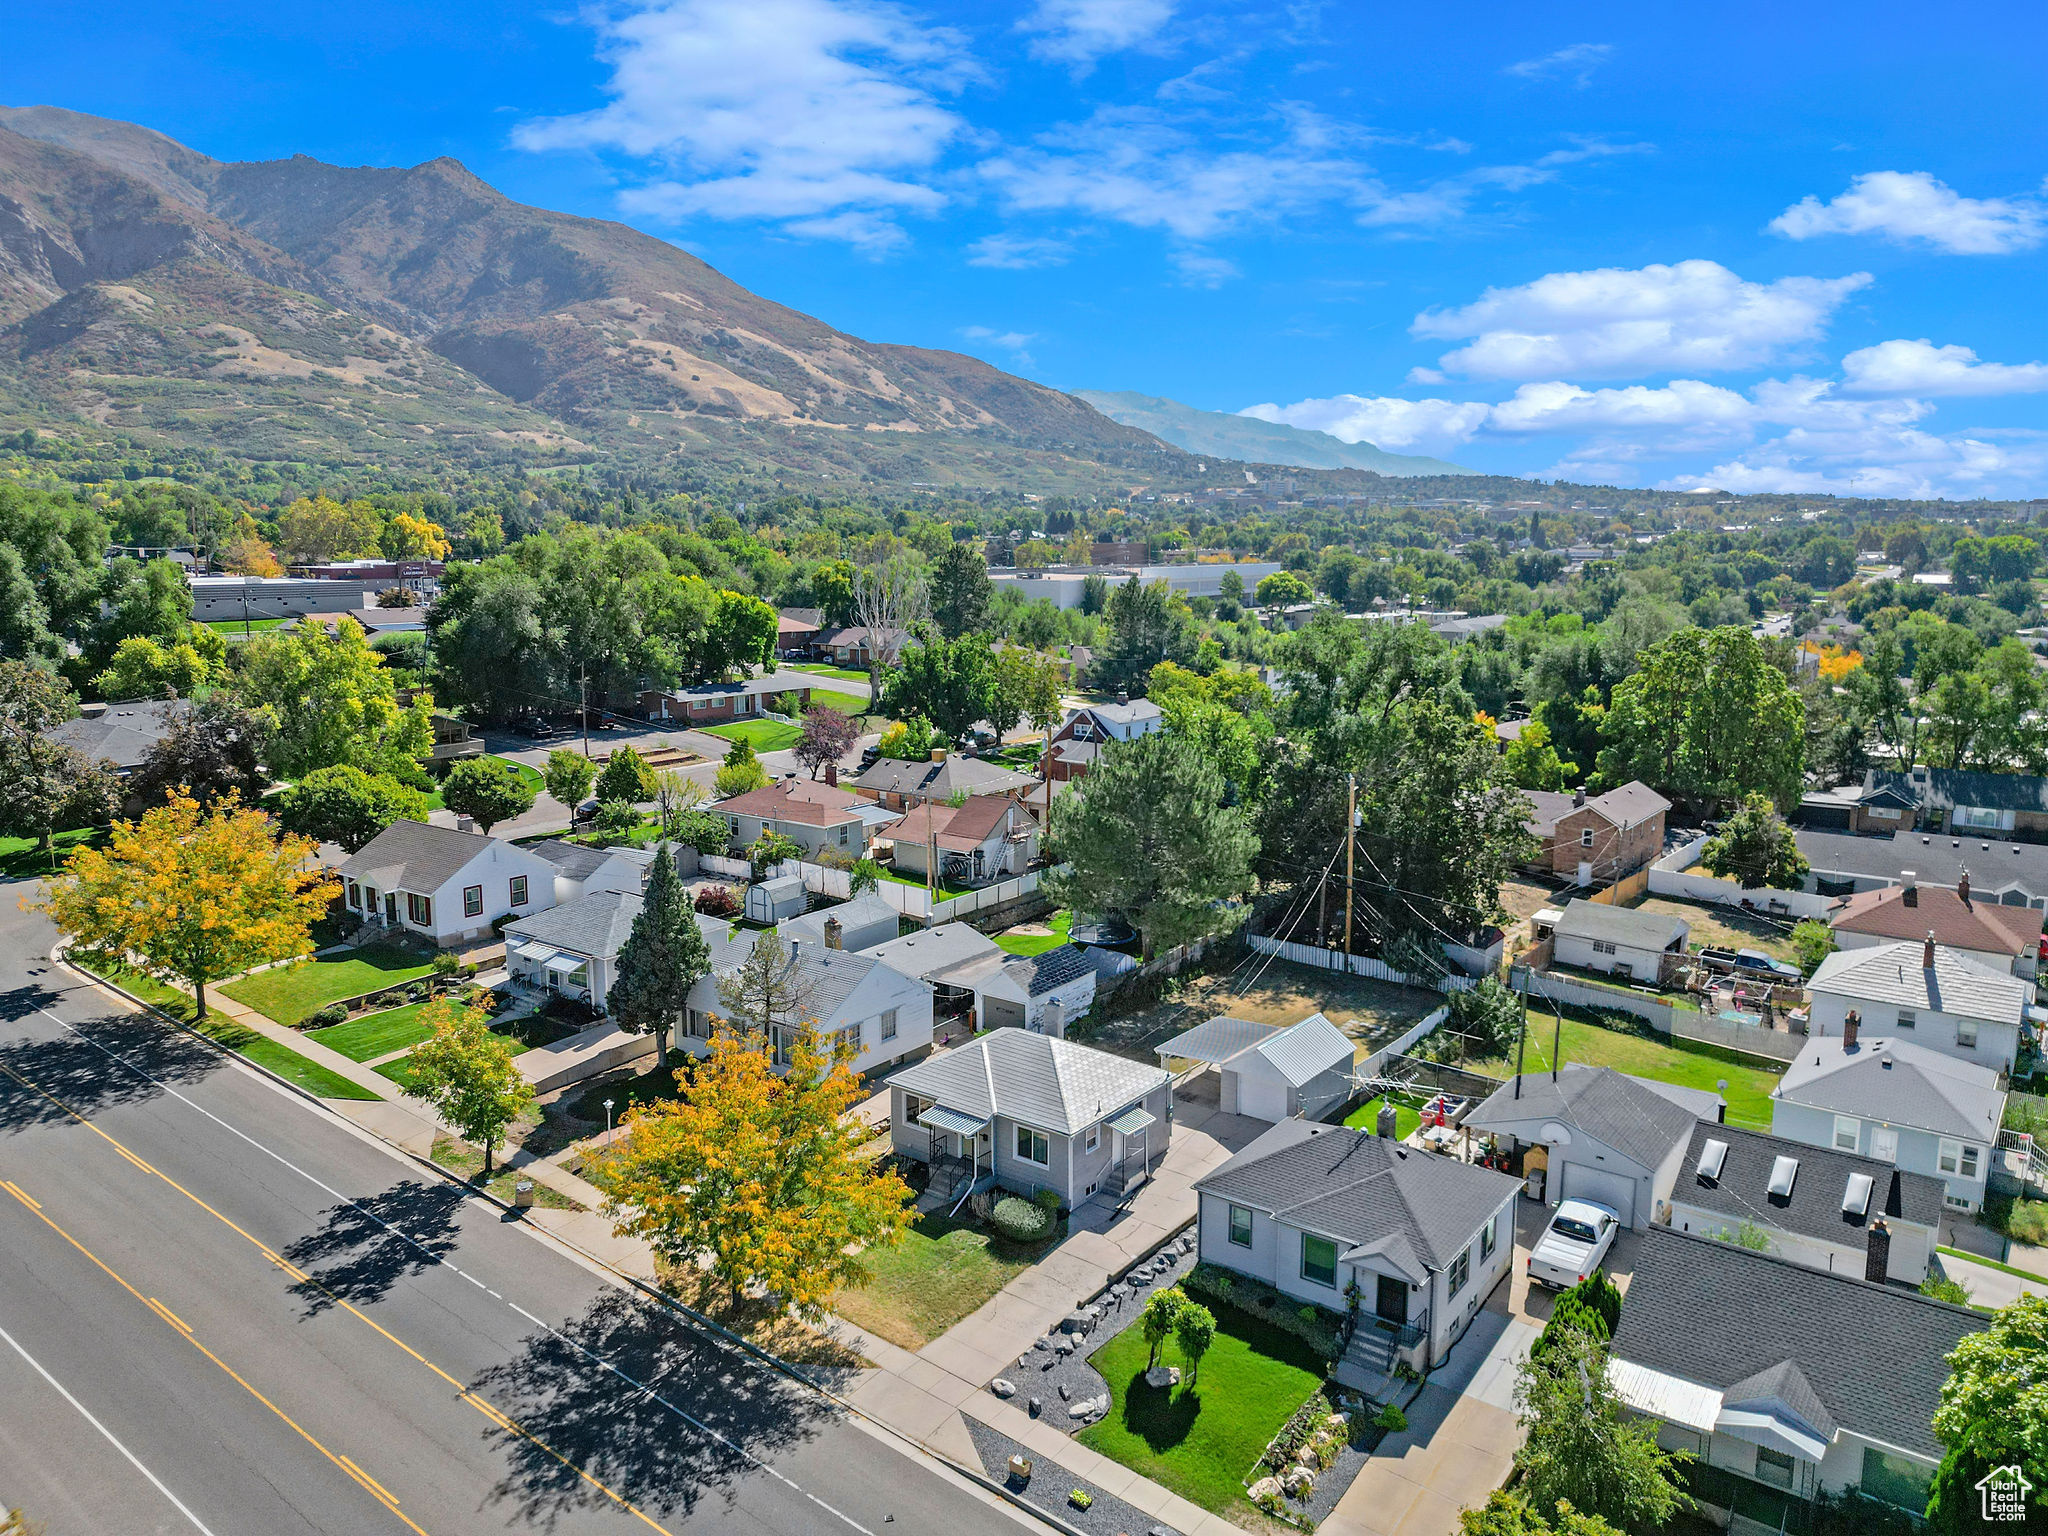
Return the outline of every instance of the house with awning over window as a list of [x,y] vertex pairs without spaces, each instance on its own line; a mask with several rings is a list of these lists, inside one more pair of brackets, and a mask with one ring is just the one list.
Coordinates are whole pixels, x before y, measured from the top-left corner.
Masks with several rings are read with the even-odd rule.
[[1165,1071],[1076,1043],[1017,1028],[999,1028],[914,1064],[890,1078],[892,1143],[897,1152],[932,1166],[931,1188],[948,1200],[993,1185],[1028,1195],[1050,1188],[1069,1209],[1093,1198],[1116,1199],[1148,1178],[1168,1151],[1170,1081]]
[[542,912],[556,903],[556,866],[522,847],[487,835],[413,821],[400,821],[387,828],[339,867],[345,905],[369,923],[407,930],[444,947],[487,937],[498,918]]

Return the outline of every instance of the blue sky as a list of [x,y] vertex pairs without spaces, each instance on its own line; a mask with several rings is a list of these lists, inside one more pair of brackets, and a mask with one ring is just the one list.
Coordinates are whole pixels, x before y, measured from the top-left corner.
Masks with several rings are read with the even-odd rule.
[[398,164],[451,154],[519,200],[624,220],[689,248],[752,289],[872,339],[959,348],[1060,388],[1135,389],[1505,471],[1637,484],[1964,496],[2048,494],[2048,148],[2037,113],[2048,16],[2038,4],[1384,7],[1191,0],[1033,0],[977,5],[830,0],[676,0],[595,7],[317,0],[263,7],[170,0],[71,7],[8,3],[0,101],[49,103],[144,122],[214,156]]

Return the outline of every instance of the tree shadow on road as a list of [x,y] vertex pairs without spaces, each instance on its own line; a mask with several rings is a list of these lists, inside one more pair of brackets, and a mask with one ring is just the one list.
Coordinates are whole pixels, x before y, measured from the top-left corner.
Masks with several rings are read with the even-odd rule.
[[463,1191],[446,1183],[406,1179],[377,1194],[330,1207],[320,1216],[320,1225],[284,1248],[281,1255],[311,1278],[292,1289],[306,1304],[306,1316],[316,1316],[343,1301],[362,1307],[380,1300],[402,1280],[431,1268],[458,1244],[457,1222],[467,1198]]
[[145,1018],[119,1013],[78,1023],[84,1038],[34,1015],[57,1000],[56,990],[31,983],[0,992],[0,1020],[46,1026],[35,1038],[15,1038],[0,1046],[0,1134],[68,1122],[71,1110],[84,1117],[113,1106],[153,1099],[165,1092],[164,1084],[186,1084],[223,1067],[222,1057],[204,1042]]
[[[689,1516],[708,1495],[730,1505],[746,1482],[763,1474],[750,1455],[766,1462],[823,1429],[835,1413],[821,1398],[731,1348],[712,1344],[640,1300],[613,1292],[602,1296],[555,1334],[537,1334],[518,1357],[480,1373],[473,1389],[548,1448],[515,1433],[490,1431],[510,1457],[510,1469],[492,1496],[515,1507],[522,1520],[551,1527],[558,1519],[610,1499],[578,1474],[581,1469],[658,1520]],[[593,1355],[610,1362],[629,1381],[605,1368]]]

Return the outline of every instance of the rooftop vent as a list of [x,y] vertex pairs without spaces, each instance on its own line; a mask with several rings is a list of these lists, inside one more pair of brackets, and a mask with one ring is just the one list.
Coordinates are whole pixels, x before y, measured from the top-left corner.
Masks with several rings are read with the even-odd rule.
[[1875,1181],[1871,1175],[1858,1172],[1848,1176],[1842,1203],[1842,1211],[1845,1216],[1860,1217],[1868,1214]]
[[1781,1155],[1774,1159],[1767,1190],[1771,1197],[1778,1200],[1789,1200],[1799,1167],[1798,1158]]
[[1730,1144],[1718,1139],[1708,1139],[1703,1147],[1698,1166],[1698,1176],[1709,1181],[1718,1181],[1721,1176]]

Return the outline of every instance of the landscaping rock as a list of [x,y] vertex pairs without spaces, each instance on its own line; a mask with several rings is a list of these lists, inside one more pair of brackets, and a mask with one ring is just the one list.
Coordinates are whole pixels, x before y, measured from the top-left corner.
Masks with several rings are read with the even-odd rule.
[[1315,1473],[1306,1467],[1294,1467],[1285,1475],[1283,1486],[1285,1492],[1289,1497],[1298,1498],[1305,1497],[1313,1488],[1315,1481]]
[[1313,1469],[1317,1468],[1319,1460],[1318,1454],[1312,1445],[1303,1445],[1296,1453],[1294,1459],[1298,1466]]
[[1281,1494],[1283,1490],[1280,1480],[1276,1477],[1269,1476],[1258,1480],[1252,1484],[1248,1490],[1248,1497],[1255,1503],[1264,1498]]
[[1063,1356],[1073,1353],[1076,1347],[1074,1339],[1069,1336],[1064,1336],[1055,1342],[1054,1348],[1056,1355]]
[[1106,1393],[1070,1404],[1068,1411],[1070,1418],[1078,1420],[1090,1420],[1108,1412],[1109,1397]]
[[1029,1399],[1028,1408],[1029,1413],[1032,1418],[1038,1418],[1042,1411],[1043,1401],[1039,1396],[1034,1396]]
[[1061,1324],[1063,1330],[1070,1334],[1085,1334],[1094,1320],[1086,1312],[1076,1311],[1068,1315]]
[[1005,1399],[1013,1397],[1018,1390],[1015,1383],[1004,1378],[997,1377],[990,1384],[990,1389],[998,1398]]
[[1061,1398],[1064,1401],[1069,1399],[1071,1395],[1069,1385],[1063,1381],[1058,1387],[1058,1391]]
[[1179,1384],[1181,1374],[1179,1368],[1175,1366],[1160,1365],[1152,1367],[1147,1370],[1144,1378],[1147,1386],[1156,1389],[1170,1388]]

